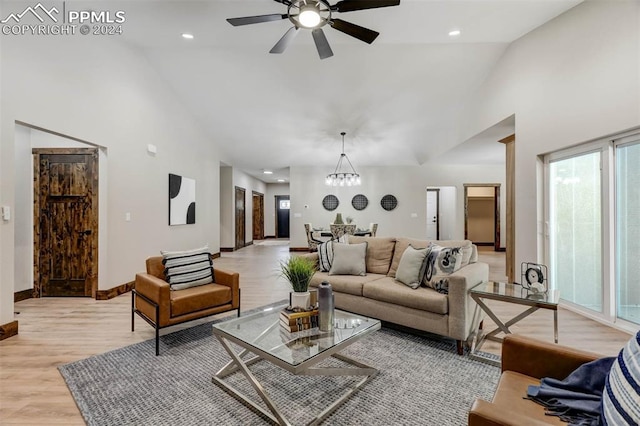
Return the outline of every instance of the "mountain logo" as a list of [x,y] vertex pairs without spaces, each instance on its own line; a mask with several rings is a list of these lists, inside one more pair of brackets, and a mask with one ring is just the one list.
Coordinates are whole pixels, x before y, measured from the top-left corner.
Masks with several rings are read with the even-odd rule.
[[30,14],[36,17],[42,24],[46,20],[42,17],[47,17],[51,19],[54,23],[58,22],[57,18],[53,15],[59,13],[58,9],[54,7],[48,10],[39,2],[37,5],[33,7],[29,6],[21,13],[16,14],[12,13],[3,20],[0,23],[5,24],[12,20],[16,21],[14,23],[19,23],[26,15]]

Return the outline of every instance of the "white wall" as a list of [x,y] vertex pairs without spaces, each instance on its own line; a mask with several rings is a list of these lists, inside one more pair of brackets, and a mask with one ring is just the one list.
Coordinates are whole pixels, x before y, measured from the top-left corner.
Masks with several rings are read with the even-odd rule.
[[542,244],[542,189],[537,174],[537,159],[539,155],[614,133],[640,125],[640,1],[586,1],[511,44],[470,105],[468,111],[466,137],[470,136],[515,113],[516,123],[515,160],[515,201],[516,267],[523,261],[542,261],[539,255]]
[[275,196],[282,195],[290,195],[290,185],[287,183],[273,183],[267,184],[265,198],[265,236],[275,237],[276,219],[276,213]]
[[[184,108],[138,51],[120,44],[116,39],[71,37],[3,37],[0,86],[2,115],[0,125],[0,205],[16,206],[16,181],[15,148],[15,119],[103,146],[109,149],[107,218],[109,230],[106,249],[108,256],[108,282],[100,283],[100,289],[107,289],[133,280],[135,273],[144,269],[144,259],[162,249],[183,249],[209,242],[213,251],[219,251],[219,158],[217,146],[200,129],[198,124]],[[197,181],[197,224],[168,227],[167,190],[169,172],[192,177]],[[0,284],[0,325],[13,320],[13,310],[15,242],[15,220],[2,224]],[[146,152],[148,142],[157,145],[158,152],[154,157]],[[131,212],[132,221],[124,222],[125,212]]]
[[[440,191],[440,239],[445,240],[453,239],[453,236],[457,234],[456,218],[458,217],[457,189],[454,185],[450,187],[439,187]],[[425,209],[425,215],[426,213],[426,207]]]
[[[290,167],[291,207],[291,247],[307,247],[303,224],[309,222],[316,226],[327,226],[335,217],[338,212],[342,213],[342,217],[351,216],[359,227],[365,228],[372,222],[378,222],[377,236],[406,236],[416,238],[426,238],[426,188],[437,186],[455,187],[454,195],[456,209],[452,212],[441,212],[444,221],[442,225],[446,232],[441,229],[441,239],[462,239],[464,235],[463,184],[468,183],[492,182],[504,184],[505,168],[491,166],[482,166],[426,164],[422,166],[388,167],[359,167],[358,170],[362,177],[362,185],[358,187],[327,187],[324,182],[328,168]],[[329,194],[337,195],[340,203],[338,208],[332,212],[326,211],[322,205],[322,199]],[[368,207],[361,211],[354,210],[350,202],[355,194],[364,194],[369,200]],[[385,211],[380,204],[381,198],[387,194],[393,194],[398,200],[398,207],[392,211]],[[451,223],[447,223],[446,215],[453,218]],[[441,193],[446,204],[446,195]]]

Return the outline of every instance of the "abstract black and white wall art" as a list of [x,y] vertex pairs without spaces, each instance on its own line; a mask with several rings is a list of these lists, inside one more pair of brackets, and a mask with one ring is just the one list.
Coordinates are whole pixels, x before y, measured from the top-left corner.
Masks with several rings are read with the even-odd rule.
[[196,201],[195,190],[195,180],[174,174],[169,174],[169,225],[195,224]]

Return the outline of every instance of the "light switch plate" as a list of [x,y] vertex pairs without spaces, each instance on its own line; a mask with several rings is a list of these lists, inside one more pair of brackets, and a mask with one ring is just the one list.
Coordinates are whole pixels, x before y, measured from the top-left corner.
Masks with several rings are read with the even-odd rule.
[[2,219],[5,221],[9,221],[11,218],[11,211],[10,206],[3,206],[1,207],[2,213],[1,211],[2,217]]

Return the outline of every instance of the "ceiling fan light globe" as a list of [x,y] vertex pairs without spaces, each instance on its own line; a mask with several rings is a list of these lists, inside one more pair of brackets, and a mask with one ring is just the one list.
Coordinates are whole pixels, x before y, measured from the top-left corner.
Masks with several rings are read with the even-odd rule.
[[317,9],[313,6],[309,6],[302,8],[300,13],[298,17],[298,21],[299,21],[301,25],[307,28],[314,28],[320,23],[321,19],[320,15]]

